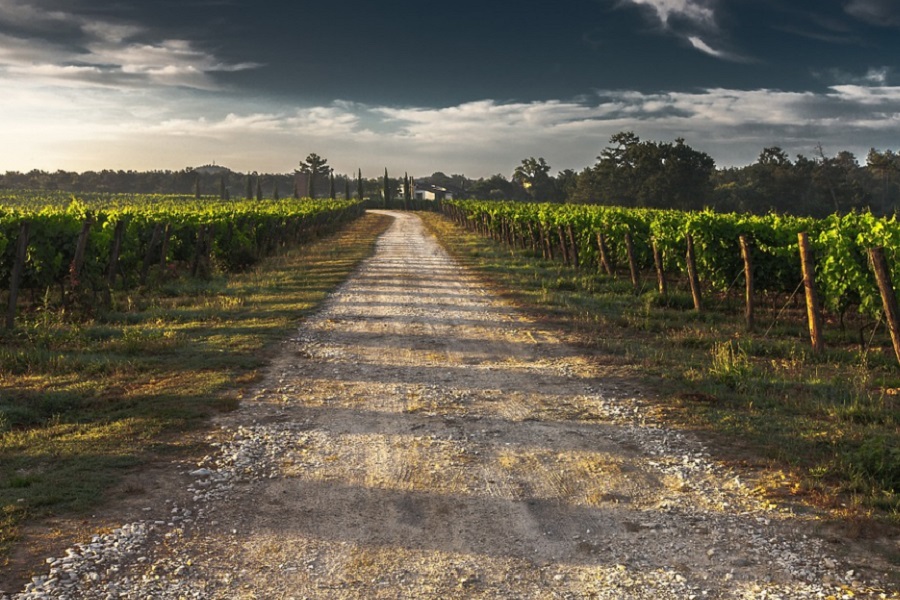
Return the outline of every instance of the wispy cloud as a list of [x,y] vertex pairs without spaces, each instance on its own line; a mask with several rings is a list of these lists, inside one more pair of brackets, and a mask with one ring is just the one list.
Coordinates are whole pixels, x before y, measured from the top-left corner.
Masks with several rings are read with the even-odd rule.
[[345,102],[336,102],[331,105],[302,108],[284,112],[259,112],[244,114],[230,113],[220,118],[199,117],[195,118],[175,118],[144,125],[126,124],[124,128],[129,129],[136,126],[145,133],[190,138],[204,138],[229,141],[247,135],[286,137],[300,135],[306,138],[325,138],[352,135],[356,141],[376,135],[362,126],[362,116],[368,112],[367,107]]
[[25,4],[16,0],[0,0],[0,25],[8,32],[0,35],[0,80],[13,75],[18,85],[28,84],[74,86],[177,86],[200,89],[217,89],[214,73],[239,71],[259,67],[253,63],[225,63],[186,39],[153,39],[152,33],[139,25],[93,19],[60,10],[45,9],[34,3]]
[[649,8],[663,26],[669,26],[674,19],[683,19],[704,27],[715,27],[715,15],[710,1],[696,0],[623,0],[623,2]]
[[697,36],[689,36],[688,40],[694,48],[717,58],[727,58],[727,53],[714,49]]
[[807,7],[801,4],[786,2],[768,2],[773,12],[768,27],[777,32],[783,32],[793,36],[828,44],[855,45],[865,44],[865,36],[861,34],[859,26],[853,19],[849,19],[841,7],[811,6]]
[[900,26],[900,5],[894,0],[848,0],[844,5],[845,11],[850,15],[856,18],[873,25],[882,26]]
[[831,69],[819,72],[820,71],[813,72],[814,76],[833,87],[848,86],[859,86],[868,89],[889,86],[894,84],[900,82],[896,76],[893,68],[888,66],[883,66],[879,67],[870,67],[866,72],[861,74],[855,73],[849,73],[841,69]]
[[718,59],[736,62],[750,62],[746,58],[735,52],[713,46],[708,40],[712,37],[719,38],[719,42],[724,37],[717,22],[716,11],[717,0],[620,0],[620,6],[636,6],[644,9],[651,19],[669,33],[685,41],[689,46],[702,53]]

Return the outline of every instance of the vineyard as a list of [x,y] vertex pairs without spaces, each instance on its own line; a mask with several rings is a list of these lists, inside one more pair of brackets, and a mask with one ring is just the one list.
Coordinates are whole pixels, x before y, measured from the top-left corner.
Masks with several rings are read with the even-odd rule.
[[[881,320],[883,312],[883,298],[869,259],[872,248],[892,266],[892,281],[899,280],[900,223],[894,219],[877,218],[870,214],[853,213],[820,219],[773,215],[761,216],[649,209],[631,209],[611,207],[469,201],[445,202],[445,212],[460,224],[515,247],[530,249],[548,259],[555,259],[572,266],[596,269],[611,275],[620,267],[629,271],[636,294],[649,283],[640,273],[655,273],[654,285],[663,296],[667,291],[667,277],[683,274],[690,284],[696,310],[703,308],[703,293],[723,293],[746,287],[748,325],[753,326],[754,293],[796,296],[806,284],[813,284],[822,308],[841,316],[854,309],[868,318]],[[806,281],[800,249],[806,239],[815,260]]]
[[272,200],[266,201],[223,201],[182,196],[96,194],[75,198],[65,194],[20,194],[0,196],[0,289],[9,291],[6,326],[11,329],[21,297],[34,301],[51,293],[65,304],[81,299],[107,299],[112,289],[128,289],[179,275],[201,276],[215,271],[232,272],[243,270],[282,247],[297,244],[330,231],[363,213],[361,204],[351,201]]

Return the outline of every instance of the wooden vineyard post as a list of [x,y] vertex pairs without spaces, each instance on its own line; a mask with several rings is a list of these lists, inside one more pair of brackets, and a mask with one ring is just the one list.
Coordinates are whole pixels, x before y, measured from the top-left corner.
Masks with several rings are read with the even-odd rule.
[[161,271],[166,272],[168,249],[172,232],[170,223],[167,223],[165,227],[160,253],[160,259],[159,264]]
[[573,266],[577,269],[579,266],[578,250],[574,230],[572,224],[570,223],[567,228],[568,237],[570,245],[570,249],[572,260]]
[[655,237],[652,241],[652,249],[655,267],[657,275],[658,289],[660,295],[664,297],[667,293],[667,283],[663,266],[662,255]]
[[559,240],[559,246],[562,257],[563,264],[567,266],[571,264],[569,253],[568,246],[562,225],[557,225],[557,232]]
[[118,272],[118,262],[124,235],[125,221],[121,220],[116,223],[114,233],[114,237],[108,270],[108,284],[111,289],[114,285]]
[[628,259],[631,278],[633,289],[635,295],[639,294],[640,290],[640,281],[636,258],[634,252],[633,240],[630,233],[626,233],[625,238],[626,250]]
[[900,313],[894,288],[891,279],[890,270],[882,247],[869,249],[870,258],[882,299],[883,306],[891,337],[895,355],[900,363]]
[[146,284],[146,282],[150,267],[153,261],[153,250],[160,240],[161,234],[162,236],[163,227],[161,223],[155,223],[150,242],[148,244],[141,270],[140,277],[140,284],[142,285]]
[[81,231],[77,241],[75,253],[70,268],[68,284],[70,288],[74,288],[78,286],[79,277],[83,266],[90,229],[93,223],[92,219],[88,218],[83,222]]
[[204,251],[204,247],[206,239],[206,225],[201,225],[198,230],[195,244],[193,260],[192,261],[190,271],[191,277],[196,277],[201,264],[202,255]]
[[529,240],[530,246],[533,252],[537,253],[538,243],[536,240],[536,235],[534,227],[532,221],[527,222],[529,236]]
[[[541,245],[541,257],[546,261],[548,257],[548,250],[546,250],[550,247],[550,243],[547,240],[547,235],[544,229],[544,223],[538,223],[538,235],[540,235]],[[552,259],[554,255],[550,254],[548,258]]]
[[552,249],[552,245],[550,241],[550,237],[545,226],[541,222],[540,227],[540,232],[542,241],[543,257],[546,260],[554,260],[554,257]]
[[596,235],[597,239],[600,259],[600,263],[605,272],[608,276],[613,276],[614,272],[612,268],[608,253],[605,234],[598,232]]
[[[196,242],[190,272],[192,277],[200,276],[205,277],[209,275],[211,270],[210,261],[210,256],[213,246],[215,231],[214,225],[201,225],[197,233]],[[270,234],[276,242],[275,246],[270,249],[273,254],[281,243],[283,226],[274,225],[274,233]]]
[[688,275],[695,311],[702,311],[702,297],[699,279],[697,271],[694,247],[692,236],[689,233],[686,237],[687,249],[686,259],[687,265]]
[[753,331],[755,323],[754,314],[755,310],[754,289],[754,283],[752,267],[752,259],[750,242],[748,236],[740,234],[739,239],[744,266],[745,282],[745,314],[746,326],[748,331]]
[[515,232],[514,228],[511,222],[504,217],[503,219],[503,223],[507,245],[514,249],[518,249],[518,240],[516,239]]
[[16,256],[11,275],[9,303],[6,320],[6,328],[12,330],[14,327],[18,295],[27,255],[29,229],[29,225],[26,221],[20,224],[20,229],[17,242]]
[[798,235],[804,287],[806,295],[807,311],[811,341],[814,352],[822,352],[824,345],[822,334],[822,322],[818,298],[815,285],[815,269],[812,249],[809,242],[807,233],[801,231]]

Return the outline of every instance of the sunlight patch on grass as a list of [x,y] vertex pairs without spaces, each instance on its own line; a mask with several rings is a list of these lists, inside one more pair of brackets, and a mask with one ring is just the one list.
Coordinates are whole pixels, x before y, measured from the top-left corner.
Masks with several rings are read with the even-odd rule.
[[179,433],[203,427],[210,414],[235,407],[234,388],[251,382],[301,320],[374,249],[374,241],[392,219],[368,214],[334,235],[262,262],[250,271],[227,278],[167,281],[163,287],[113,294],[113,309],[93,315],[72,313],[49,303],[37,314],[21,319],[16,332],[0,330],[0,566],[24,519],[91,509],[103,500],[105,490],[118,481],[124,471],[151,459],[158,452],[179,452]]
[[895,361],[887,352],[862,351],[853,336],[830,327],[829,349],[820,355],[811,353],[800,307],[792,307],[793,319],[781,313],[783,298],[759,308],[758,323],[772,320],[767,330],[748,334],[737,302],[727,298],[710,298],[710,305],[719,309],[695,312],[689,292],[672,287],[665,297],[651,290],[635,297],[628,277],[611,278],[591,271],[597,267],[570,268],[544,260],[527,251],[514,251],[465,231],[440,215],[426,215],[426,222],[452,254],[526,311],[539,313],[545,321],[576,333],[610,365],[625,365],[623,372],[659,392],[659,405],[672,424],[704,432],[723,462],[777,463],[794,474],[798,496],[815,487],[816,501],[833,507],[848,503],[848,493],[864,511],[876,506],[888,520],[900,525],[900,494],[896,488],[900,472],[900,396],[886,396],[884,389],[900,389],[900,374]]

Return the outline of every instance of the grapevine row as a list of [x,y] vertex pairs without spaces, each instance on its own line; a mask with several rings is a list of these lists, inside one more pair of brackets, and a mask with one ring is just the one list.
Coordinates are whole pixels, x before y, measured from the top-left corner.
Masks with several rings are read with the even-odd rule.
[[[107,291],[112,287],[128,289],[144,284],[150,274],[200,273],[212,270],[233,271],[244,269],[283,246],[295,244],[331,230],[363,213],[363,205],[352,201],[317,201],[305,200],[220,202],[156,196],[144,198],[131,196],[108,203],[105,207],[73,200],[66,206],[48,204],[41,207],[37,202],[0,205],[0,290],[10,290],[9,315],[14,315],[18,290],[42,293],[49,289],[59,289],[64,297],[73,293]],[[7,325],[11,326],[12,316],[8,316]]]
[[777,215],[721,214],[710,210],[697,212],[593,206],[459,200],[444,202],[445,212],[459,223],[479,232],[575,266],[588,266],[599,269],[628,264],[630,256],[638,269],[655,270],[654,249],[662,271],[688,273],[687,248],[689,239],[693,246],[698,278],[710,289],[724,292],[743,279],[744,264],[740,244],[741,235],[750,241],[755,287],[763,291],[792,293],[803,279],[798,251],[798,233],[807,232],[815,253],[815,278],[824,307],[840,313],[853,306],[869,316],[879,316],[883,305],[878,286],[868,262],[868,248],[884,247],[894,282],[899,281],[900,223],[894,218],[878,218],[869,213],[853,213],[818,219]]

